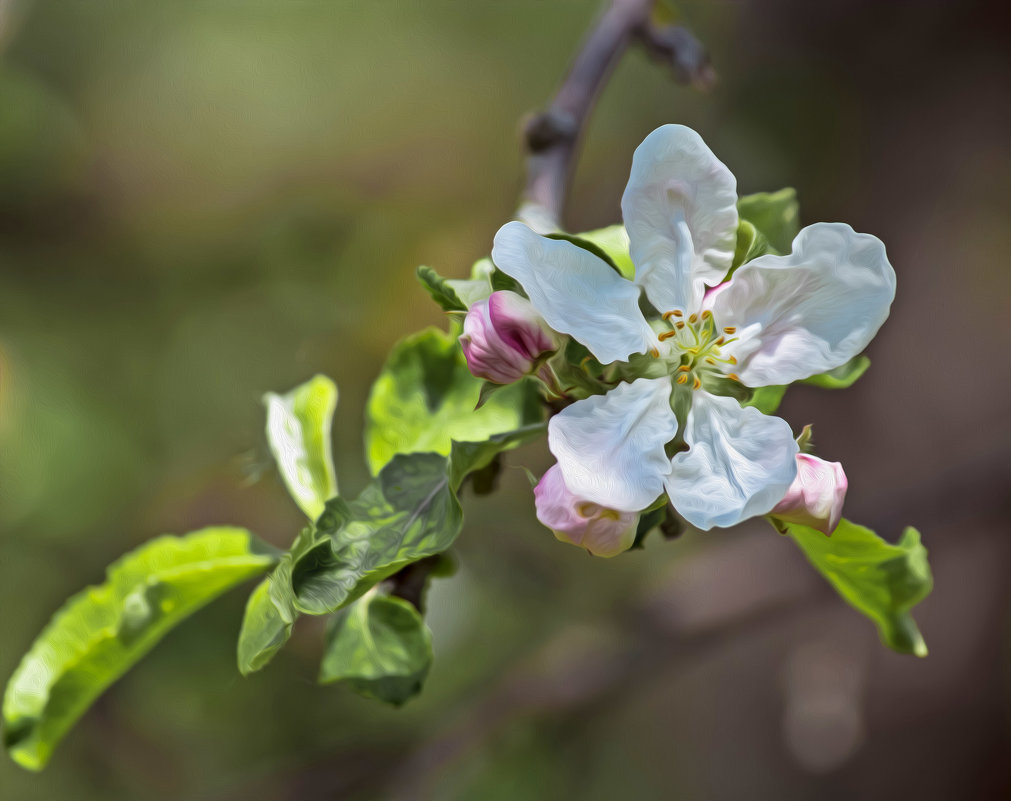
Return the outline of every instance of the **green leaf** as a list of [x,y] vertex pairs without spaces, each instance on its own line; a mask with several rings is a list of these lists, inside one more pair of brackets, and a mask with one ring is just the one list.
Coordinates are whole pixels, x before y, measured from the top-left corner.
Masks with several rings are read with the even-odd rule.
[[468,308],[475,303],[488,298],[492,291],[491,278],[497,270],[489,258],[482,258],[473,265],[470,279],[444,279],[446,286],[452,290],[462,303]]
[[165,536],[152,540],[109,566],[105,583],[88,588],[66,602],[34,642],[7,685],[3,704],[4,742],[13,759],[27,769],[38,770],[44,767],[57,743],[97,697],[154,646],[176,624],[234,586],[269,569],[277,560],[243,528],[217,527],[200,530],[181,537]]
[[315,525],[321,539],[305,553],[295,558],[291,580],[298,610],[312,614],[325,614],[336,610],[359,597],[374,585],[411,562],[444,551],[456,539],[462,524],[462,511],[450,482],[450,459],[433,453],[397,454],[357,499],[349,503],[340,498],[332,499]]
[[416,274],[422,285],[439,306],[445,311],[466,311],[467,307],[460,298],[454,288],[431,267],[419,266]]
[[547,238],[562,241],[567,241],[589,252],[604,262],[619,274],[623,274],[621,270],[613,260],[608,252],[591,240],[581,235],[573,235],[557,232],[544,235]]
[[237,657],[239,670],[244,676],[259,670],[266,665],[290,638],[294,622],[298,615],[297,611],[290,607],[279,608],[272,597],[273,577],[267,577],[254,590],[248,599],[238,641]]
[[752,406],[758,409],[762,413],[771,415],[775,413],[779,406],[789,385],[774,385],[755,389],[750,397],[741,404],[744,406]]
[[237,650],[238,667],[242,675],[248,675],[263,668],[287,642],[290,637],[295,621],[299,616],[292,587],[292,569],[295,560],[321,542],[324,536],[317,533],[315,526],[307,526],[301,530],[288,552],[284,553],[272,573],[255,588],[248,599],[238,639]]
[[498,454],[538,438],[546,432],[546,423],[536,423],[515,430],[492,435],[486,440],[478,442],[453,442],[451,448],[450,473],[450,484],[454,491],[458,491],[461,484],[466,475],[486,467]]
[[335,614],[330,623],[319,678],[320,683],[347,681],[350,687],[360,694],[396,705],[402,704],[420,692],[432,661],[431,635],[420,614],[411,603],[401,598],[379,594],[375,589]]
[[327,499],[338,494],[337,483],[332,457],[331,432],[332,417],[337,403],[338,394],[336,385],[324,376],[318,375],[284,395],[268,393],[263,397],[267,408],[267,439],[282,477],[292,497],[302,510],[313,520],[320,514]]
[[626,230],[621,223],[604,228],[578,234],[578,239],[593,244],[605,253],[609,260],[617,269],[621,275],[630,280],[634,278],[635,270],[629,251],[629,241]]
[[830,371],[804,379],[801,383],[807,384],[827,389],[841,389],[849,387],[859,379],[871,365],[868,357],[861,355],[853,358],[844,364]]
[[763,236],[777,253],[786,254],[791,252],[793,240],[799,232],[799,207],[794,188],[785,188],[773,193],[756,193],[739,198],[738,205],[739,216],[753,225],[757,232]]
[[450,335],[430,327],[396,344],[372,388],[366,411],[365,449],[370,469],[375,476],[398,453],[427,452],[449,455],[452,441],[477,441],[540,421],[543,415],[535,385],[528,380],[508,386],[487,397],[479,410],[475,408],[481,398],[482,381],[470,374],[458,342]]
[[878,627],[883,642],[897,652],[926,656],[927,647],[909,611],[914,606],[926,597],[932,589],[932,577],[925,549],[915,528],[906,528],[897,544],[889,544],[868,529],[843,519],[830,537],[810,528],[795,524],[787,524],[788,533],[801,549],[809,560],[849,604],[872,619]]

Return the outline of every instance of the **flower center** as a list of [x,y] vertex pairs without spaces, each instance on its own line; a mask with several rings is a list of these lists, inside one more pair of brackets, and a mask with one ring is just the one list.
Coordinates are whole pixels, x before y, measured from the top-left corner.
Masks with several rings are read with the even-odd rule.
[[680,309],[663,313],[663,320],[670,326],[670,330],[660,333],[658,337],[661,341],[668,342],[671,352],[667,359],[671,367],[671,374],[679,385],[691,383],[693,391],[701,388],[707,376],[740,381],[735,373],[727,371],[738,362],[734,355],[724,355],[723,349],[739,338],[732,336],[737,332],[735,327],[718,328],[710,310],[705,310],[699,314],[693,313],[687,316]]

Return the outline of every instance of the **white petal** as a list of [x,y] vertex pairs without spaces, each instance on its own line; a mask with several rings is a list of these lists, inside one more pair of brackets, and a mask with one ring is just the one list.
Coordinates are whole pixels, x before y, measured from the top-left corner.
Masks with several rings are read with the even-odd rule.
[[741,340],[731,350],[739,362],[736,372],[744,384],[754,387],[790,383],[840,366],[865,348],[887,317],[895,291],[895,274],[886,256],[884,245],[874,236],[856,233],[848,224],[819,223],[804,228],[795,239],[790,256],[762,256],[740,267],[727,286],[713,298],[711,305],[718,326],[736,326]]
[[629,236],[631,257],[636,266],[636,280],[644,289],[652,304],[661,312],[677,309],[694,311],[698,309],[706,285],[712,286],[721,282],[732,265],[738,223],[736,179],[727,167],[719,161],[697,133],[682,125],[666,125],[652,132],[635,151],[630,177],[621,202],[624,221]]
[[788,424],[780,418],[764,415],[752,407],[743,407],[733,398],[712,395],[702,389],[695,392],[686,423],[685,438],[690,450],[675,455],[672,460],[672,471],[666,482],[667,491],[676,510],[693,525],[703,530],[731,526],[751,517],[767,513],[782,499],[796,476],[795,457],[798,447]]
[[656,336],[641,313],[638,304],[640,289],[636,284],[623,278],[601,259],[570,242],[542,237],[520,222],[509,222],[495,236],[492,258],[500,270],[518,281],[523,287],[534,306],[551,328],[572,337],[587,347],[602,364],[626,360],[631,353],[644,353],[657,346]]
[[591,396],[568,407],[551,419],[548,433],[549,447],[557,460],[567,487],[576,496],[617,511],[638,511],[652,503],[663,490],[663,482],[671,467],[663,448],[677,433],[677,422],[669,402],[672,387],[668,377],[621,383],[605,395]]

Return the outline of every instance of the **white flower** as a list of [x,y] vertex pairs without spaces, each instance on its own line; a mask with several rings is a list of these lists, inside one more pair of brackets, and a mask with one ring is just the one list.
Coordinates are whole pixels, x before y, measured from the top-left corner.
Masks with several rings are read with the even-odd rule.
[[[788,256],[763,255],[738,268],[731,280],[720,286],[732,264],[738,222],[736,180],[692,129],[670,124],[653,131],[636,150],[621,206],[636,272],[634,281],[626,280],[598,257],[570,242],[542,237],[518,221],[505,224],[496,235],[492,256],[499,269],[516,279],[550,327],[581,342],[603,364],[627,360],[632,353],[653,354],[665,367],[666,377],[637,379],[571,405],[551,419],[548,441],[568,489],[576,496],[613,510],[642,511],[665,490],[679,513],[697,528],[725,527],[770,511],[784,496],[796,477],[797,446],[787,422],[742,405],[724,392],[729,380],[751,387],[786,384],[838,367],[863,350],[886,319],[895,290],[895,276],[879,240],[840,223],[816,223],[800,231]],[[687,448],[669,458],[664,449],[679,430],[670,402],[673,389],[692,395],[681,435]],[[665,321],[659,335],[640,310],[641,292]]]

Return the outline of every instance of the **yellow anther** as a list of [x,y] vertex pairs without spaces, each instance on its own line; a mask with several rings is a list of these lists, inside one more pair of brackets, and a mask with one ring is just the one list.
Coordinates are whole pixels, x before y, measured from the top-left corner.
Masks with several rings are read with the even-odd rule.
[[672,317],[682,317],[684,313],[680,310],[673,310],[666,312],[662,315],[664,320],[668,320]]
[[716,362],[713,358],[709,357],[705,357],[705,362],[711,365],[715,365],[717,363]]
[[685,364],[687,365],[682,365],[678,367],[678,372],[689,372],[691,369],[690,365]]
[[701,316],[703,320],[706,320],[712,317],[712,312],[708,309],[703,311]]
[[719,346],[725,343],[725,337],[721,336],[714,342],[714,345]]
[[697,390],[701,387],[701,383],[700,379],[696,376],[694,376],[693,390]]
[[741,382],[738,376],[734,373],[730,373],[726,375],[729,379],[737,382]]
[[677,335],[677,331],[673,330],[669,330],[671,331],[666,331],[659,334],[657,338],[661,341],[668,339]]
[[678,321],[676,324],[676,328],[679,330],[684,328],[686,324],[682,321]]
[[735,365],[739,362],[738,361],[735,357],[731,355],[729,358],[729,362],[731,365]]
[[683,373],[677,377],[676,382],[677,383],[682,385],[686,383],[688,379],[688,375],[685,373]]
[[729,326],[731,327],[727,327],[723,328],[723,332],[727,334],[734,334],[737,329],[733,326]]
[[[658,358],[659,356],[659,350],[654,347],[649,350],[650,355],[654,358]],[[661,338],[662,340],[662,335]]]
[[688,321],[693,324],[697,322],[698,318],[697,314],[693,313],[689,316]]

